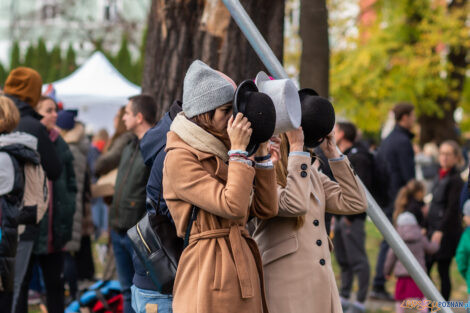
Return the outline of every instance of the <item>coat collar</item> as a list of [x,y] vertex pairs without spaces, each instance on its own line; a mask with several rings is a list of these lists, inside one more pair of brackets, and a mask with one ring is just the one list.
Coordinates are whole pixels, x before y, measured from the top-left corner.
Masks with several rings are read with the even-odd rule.
[[399,132],[403,133],[411,139],[413,139],[415,135],[410,131],[407,129],[397,124],[395,127],[395,130]]
[[[172,124],[170,130],[178,135],[179,138],[192,148],[206,154],[217,156],[225,162],[229,159],[227,154],[228,150],[222,142],[214,136],[203,129],[196,124],[186,118],[183,112],[177,115]],[[204,157],[202,153],[200,157]]]

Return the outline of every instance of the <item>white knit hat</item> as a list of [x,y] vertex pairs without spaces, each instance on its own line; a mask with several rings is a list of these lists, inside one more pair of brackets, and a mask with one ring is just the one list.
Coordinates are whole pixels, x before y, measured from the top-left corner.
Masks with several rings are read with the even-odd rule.
[[182,109],[188,119],[198,115],[211,111],[233,100],[235,88],[230,81],[223,77],[223,75],[199,60],[195,60],[190,66],[184,78],[183,95],[183,100]]
[[417,221],[415,216],[412,213],[408,212],[404,212],[399,215],[397,219],[397,226],[413,225],[417,225]]

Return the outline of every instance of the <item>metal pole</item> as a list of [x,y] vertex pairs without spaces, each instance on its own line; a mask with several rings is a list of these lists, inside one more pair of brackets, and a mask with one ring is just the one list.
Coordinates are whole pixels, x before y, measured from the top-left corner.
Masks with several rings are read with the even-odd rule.
[[[367,210],[368,215],[384,237],[398,258],[408,271],[411,276],[428,299],[441,302],[445,301],[429,277],[415,258],[370,193],[361,181],[361,184],[365,190],[369,206]],[[288,78],[288,75],[251,19],[238,0],[222,0],[233,18],[268,70],[275,78]],[[443,312],[452,313],[449,307],[442,307]]]

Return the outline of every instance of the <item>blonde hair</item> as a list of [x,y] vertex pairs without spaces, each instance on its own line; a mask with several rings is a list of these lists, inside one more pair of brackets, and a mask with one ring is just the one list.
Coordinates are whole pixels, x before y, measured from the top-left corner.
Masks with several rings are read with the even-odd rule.
[[12,100],[5,96],[0,96],[0,133],[9,133],[14,130],[17,126],[19,122],[20,118],[20,114],[16,106]]
[[425,187],[423,183],[412,178],[404,187],[402,187],[399,191],[395,201],[395,209],[393,215],[393,220],[395,225],[397,220],[397,219],[400,214],[404,212],[407,205],[410,200],[419,192],[425,192]]
[[[287,171],[288,164],[289,144],[287,136],[285,134],[281,134],[280,137],[281,141],[280,148],[280,160],[276,163],[275,167],[277,184],[283,188],[287,187],[287,179],[288,169]],[[298,216],[296,223],[296,230],[302,227],[305,221],[305,216]]]

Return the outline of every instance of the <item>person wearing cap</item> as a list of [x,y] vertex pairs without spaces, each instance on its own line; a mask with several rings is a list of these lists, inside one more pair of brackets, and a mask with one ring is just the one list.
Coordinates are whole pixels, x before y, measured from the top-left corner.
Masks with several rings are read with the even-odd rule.
[[[431,241],[423,234],[415,216],[410,212],[403,212],[396,218],[396,226],[398,234],[403,240],[422,268],[426,270],[425,261],[426,254],[431,254],[436,252],[439,248],[440,238],[436,237]],[[396,313],[405,313],[405,308],[401,306],[402,302],[408,299],[425,300],[422,292],[416,284],[404,266],[394,253],[391,248],[387,254],[384,266],[384,274],[388,277],[393,273],[397,279],[395,289]]]
[[49,313],[58,313],[64,311],[64,281],[63,277],[64,261],[63,247],[72,237],[73,218],[76,208],[76,197],[77,189],[73,161],[73,156],[68,145],[60,135],[56,128],[57,114],[57,105],[52,98],[42,96],[35,109],[42,117],[41,122],[47,130],[55,151],[63,165],[63,170],[57,179],[48,181],[50,194],[49,206],[39,225],[39,232],[34,239],[33,254],[26,266],[27,270],[21,283],[15,313],[23,313],[28,311],[28,292],[33,270],[33,265],[37,262],[42,269],[46,291],[47,309]]
[[[466,227],[461,237],[457,248],[456,257],[456,261],[458,269],[461,274],[465,280],[467,285],[467,293],[470,295],[470,200],[468,200],[464,203],[463,212],[463,219]],[[467,308],[467,313],[470,312],[470,308]],[[468,297],[470,301],[470,296],[468,295]]]
[[251,238],[245,226],[250,215],[265,219],[277,216],[277,200],[274,168],[269,160],[266,142],[261,144],[254,155],[265,160],[258,163],[246,158],[252,130],[247,118],[240,112],[233,118],[232,107],[236,86],[228,76],[211,68],[197,59],[191,64],[184,78],[182,113],[176,116],[167,135],[166,154],[163,173],[163,195],[176,227],[178,236],[184,238],[189,223],[193,220],[187,246],[181,255],[173,290],[173,309],[174,313],[195,312],[239,312],[268,313],[265,297],[261,260],[255,241]]
[[19,67],[12,70],[9,74],[6,80],[3,92],[8,97],[14,102],[20,112],[21,118],[16,130],[28,133],[32,135],[38,139],[38,144],[37,149],[41,157],[41,163],[49,179],[54,180],[60,176],[62,168],[62,164],[57,154],[45,128],[40,122],[42,117],[35,110],[41,95],[42,79],[39,73],[33,69],[26,67]]
[[61,136],[68,145],[73,156],[73,164],[77,186],[76,201],[76,209],[73,217],[72,236],[71,240],[65,244],[64,277],[69,286],[71,299],[75,300],[78,290],[78,279],[92,279],[94,275],[94,267],[91,255],[91,244],[90,237],[93,232],[93,223],[91,219],[90,197],[91,193],[90,188],[90,179],[89,170],[87,166],[87,157],[90,145],[89,140],[85,133],[85,126],[80,122],[75,120],[78,113],[78,110],[62,110],[58,113],[56,125]]

